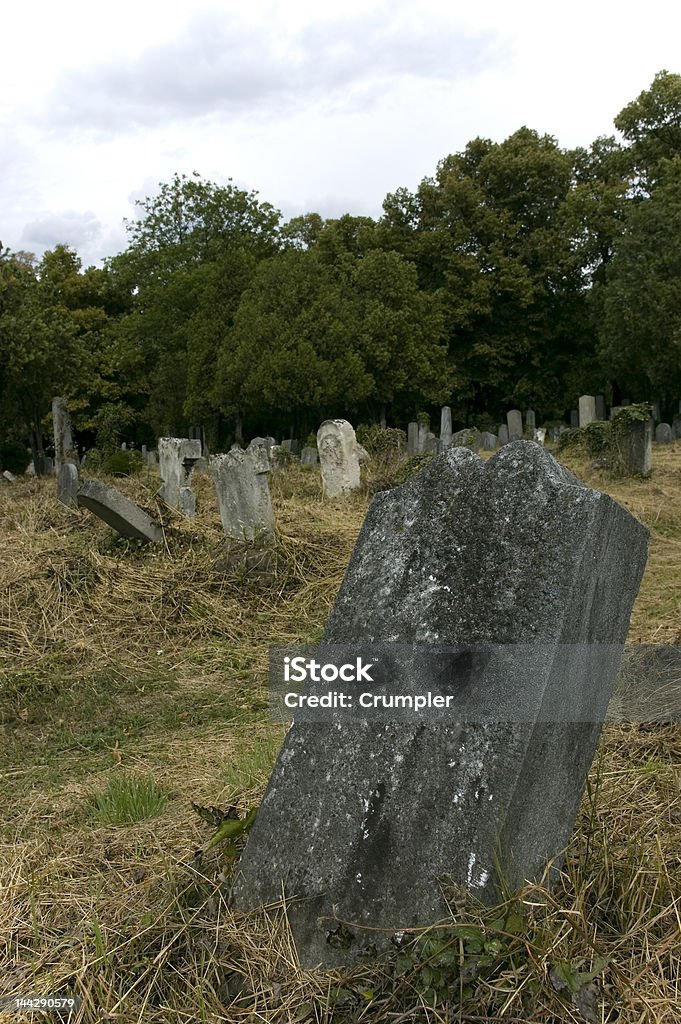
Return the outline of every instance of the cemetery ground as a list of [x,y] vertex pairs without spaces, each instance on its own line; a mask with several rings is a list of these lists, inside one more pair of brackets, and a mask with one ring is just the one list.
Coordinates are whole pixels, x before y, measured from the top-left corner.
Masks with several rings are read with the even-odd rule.
[[[559,881],[552,890],[532,885],[494,908],[481,908],[460,893],[450,893],[452,920],[444,927],[407,935],[388,961],[359,963],[352,972],[300,970],[285,922],[231,912],[225,882],[233,868],[231,849],[220,844],[199,855],[215,831],[209,810],[235,807],[241,817],[257,805],[285,730],[268,722],[266,683],[268,644],[318,641],[368,506],[370,489],[387,484],[393,469],[368,464],[369,487],[341,501],[322,501],[319,471],[293,464],[271,478],[279,544],[276,556],[226,557],[213,488],[207,475],[196,476],[197,516],[193,521],[164,512],[165,544],[157,547],[122,541],[90,513],[58,505],[52,479],[18,481],[0,492],[0,995],[76,995],[82,1002],[72,1021],[341,1022],[532,1021],[672,1022],[681,1019],[681,727],[677,724],[609,724],[605,728]],[[651,530],[650,556],[631,622],[629,642],[681,643],[681,444],[655,446],[652,478],[614,482],[584,463],[567,463],[587,484],[609,492]],[[159,480],[147,473],[112,482],[150,512],[159,514],[154,495]]]

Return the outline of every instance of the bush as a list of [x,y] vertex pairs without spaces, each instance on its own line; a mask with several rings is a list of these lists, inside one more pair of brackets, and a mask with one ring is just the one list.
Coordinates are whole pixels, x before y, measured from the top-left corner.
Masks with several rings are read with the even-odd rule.
[[360,425],[356,432],[357,441],[372,455],[379,455],[398,452],[406,450],[407,440],[406,432],[397,428],[384,428],[377,424],[372,425]]
[[612,448],[612,432],[610,423],[603,421],[596,421],[589,424],[580,431],[583,436],[583,443],[585,451],[591,456],[595,457],[602,456],[609,456]]
[[[120,449],[101,459],[101,469],[106,473],[115,476],[130,476],[139,473],[144,467],[144,462],[142,458],[141,453],[135,450],[122,450]],[[88,466],[90,466],[90,459],[88,456]]]
[[14,474],[23,474],[28,466],[30,459],[25,445],[19,442],[8,441],[0,445],[0,471],[7,470]]

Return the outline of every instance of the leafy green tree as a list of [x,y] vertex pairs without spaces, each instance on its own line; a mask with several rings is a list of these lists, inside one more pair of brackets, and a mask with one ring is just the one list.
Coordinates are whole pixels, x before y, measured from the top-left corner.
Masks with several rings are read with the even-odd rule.
[[649,195],[659,182],[658,170],[662,161],[681,155],[681,75],[662,70],[655,77],[649,89],[642,92],[637,99],[628,104],[615,119],[615,124],[628,144],[627,155],[632,184],[637,195]]
[[656,186],[650,198],[628,204],[623,231],[603,287],[594,291],[592,298],[595,317],[600,326],[599,334],[600,352],[605,366],[621,390],[640,398],[657,398],[671,410],[681,394],[681,249],[677,241],[681,234],[681,155],[671,160],[662,160],[656,169]]

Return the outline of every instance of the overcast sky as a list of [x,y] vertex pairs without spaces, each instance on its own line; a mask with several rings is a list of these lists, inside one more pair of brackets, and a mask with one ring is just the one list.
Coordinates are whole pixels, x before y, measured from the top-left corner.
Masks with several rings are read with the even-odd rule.
[[556,137],[561,146],[588,145],[596,136],[614,133],[613,117],[651,83],[658,70],[681,72],[681,7],[657,0],[645,3],[574,0],[563,5],[532,0],[484,0],[478,5],[450,0],[252,0],[248,3],[163,0],[119,0],[105,5],[86,0],[36,1],[4,5],[0,35],[0,241],[12,249],[39,253],[62,241],[76,248],[87,266],[119,251],[127,245],[123,218],[135,217],[135,199],[151,195],[176,172],[198,172],[206,179],[254,190],[289,216],[314,210],[329,218],[346,212],[379,216],[384,195],[403,185],[413,190],[441,159],[478,135],[501,141],[523,124]]

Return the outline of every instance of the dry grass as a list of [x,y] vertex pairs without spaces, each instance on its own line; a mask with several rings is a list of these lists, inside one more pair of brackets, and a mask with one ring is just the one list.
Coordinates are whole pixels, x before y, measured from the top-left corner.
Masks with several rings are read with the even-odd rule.
[[[384,965],[365,964],[349,974],[300,971],[284,917],[235,916],[225,902],[223,880],[230,867],[219,850],[199,859],[194,852],[211,834],[190,803],[247,810],[257,803],[283,732],[266,721],[267,648],[271,642],[315,642],[321,632],[368,505],[365,493],[343,504],[321,502],[318,474],[294,466],[272,479],[280,543],[276,563],[260,575],[218,557],[222,536],[209,480],[198,480],[199,515],[192,523],[165,514],[166,547],[154,550],[119,541],[92,515],[58,506],[51,481],[22,482],[0,491],[0,716],[4,749],[0,750],[0,942],[0,994],[73,993],[83,1000],[72,1021],[233,1021],[290,1022],[513,1021],[554,1022],[591,1020],[637,1024],[678,1021],[681,1002],[681,733],[678,725],[607,725],[557,888],[528,887],[508,905],[485,910],[454,899],[450,927],[414,937]],[[680,642],[681,446],[655,449],[653,479],[612,483],[582,464],[573,467],[587,482],[611,493],[652,529],[650,559],[631,622],[632,642]],[[120,776],[154,780],[168,797],[155,816],[118,826],[102,824],[92,817],[93,796]],[[433,968],[454,949],[457,987],[437,990],[441,1000],[429,1008]],[[117,484],[151,511],[156,511],[153,479],[135,478]],[[597,971],[578,997],[557,990],[559,965],[568,973]],[[491,953],[457,930],[460,923],[480,928]]]

